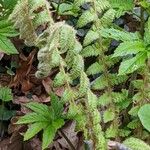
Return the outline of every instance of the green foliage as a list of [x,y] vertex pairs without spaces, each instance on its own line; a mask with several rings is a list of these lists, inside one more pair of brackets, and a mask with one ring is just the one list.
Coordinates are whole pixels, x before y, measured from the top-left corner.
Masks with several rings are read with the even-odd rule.
[[11,101],[12,99],[13,101],[13,97],[11,89],[7,87],[0,87],[0,103],[1,101],[0,110],[0,120],[3,121],[7,121],[12,117],[15,115],[15,111],[11,110],[9,110],[6,106],[5,108],[5,104]]
[[11,89],[7,87],[0,87],[0,100],[2,100],[4,102],[8,102],[12,100],[13,98]]
[[1,20],[0,23],[0,51],[5,53],[8,54],[18,54],[17,50],[10,40],[9,38],[17,36],[18,34],[14,29],[12,25],[9,21],[5,20]]
[[124,144],[129,148],[133,150],[141,150],[142,147],[144,150],[150,150],[150,146],[146,144],[146,143],[139,139],[131,137],[131,138],[128,139],[124,141]]
[[138,115],[143,126],[150,132],[150,119],[149,115],[150,115],[149,113],[150,109],[150,104],[146,104],[144,105],[139,109],[138,114]]
[[10,0],[0,0],[0,15],[1,19],[5,18],[9,17],[8,16],[12,11],[16,4],[18,0],[12,0],[14,1]]
[[[106,150],[107,146],[106,141],[113,138],[121,140],[123,136],[129,138],[131,134],[139,138],[147,140],[148,138],[142,125],[149,131],[149,126],[147,108],[143,107],[149,102],[150,96],[149,84],[150,82],[149,64],[150,36],[150,19],[148,18],[150,14],[148,10],[149,7],[146,1],[136,2],[132,0],[85,0],[59,1],[49,2],[45,0],[19,0],[9,19],[20,32],[20,39],[23,39],[28,46],[34,46],[39,49],[37,57],[39,62],[38,66],[38,70],[35,74],[37,78],[47,77],[54,68],[58,71],[52,75],[52,88],[65,88],[60,100],[54,95],[51,96],[51,106],[35,103],[30,103],[25,106],[34,112],[22,116],[17,123],[22,124],[28,124],[29,127],[23,138],[27,140],[31,138],[43,129],[43,144],[42,148],[45,149],[53,140],[57,130],[64,125],[63,107],[62,103],[69,107],[65,113],[65,119],[76,121],[77,126],[77,131],[82,131],[84,135],[85,140],[92,140],[93,144],[93,149],[100,150]],[[130,32],[126,31],[126,27],[122,28],[122,24],[118,26],[118,18],[122,19],[126,13],[134,20],[142,25],[134,32]],[[140,143],[146,147],[148,146],[137,139],[133,143],[128,139],[125,142],[129,148],[137,150],[140,146],[137,145]],[[139,6],[140,16],[134,13],[134,6]],[[114,47],[114,40],[117,44]]]
[[64,124],[64,120],[62,114],[63,110],[63,106],[61,102],[59,101],[58,97],[53,94],[52,93],[51,100],[51,106],[43,105],[45,104],[40,104],[35,102],[31,102],[26,105],[26,107],[32,110],[34,112],[24,115],[26,116],[21,117],[17,122],[17,124],[30,124],[28,129],[24,135],[24,139],[25,141],[30,139],[36,135],[36,134],[42,130],[43,130],[42,147],[42,149],[46,149],[53,140],[58,129],[62,127]]
[[133,11],[132,10],[134,7],[134,1],[132,0],[121,0],[123,1],[117,0],[109,0],[109,1],[111,5],[116,11],[116,13],[117,11],[116,16],[119,17],[123,15],[127,12],[129,11]]

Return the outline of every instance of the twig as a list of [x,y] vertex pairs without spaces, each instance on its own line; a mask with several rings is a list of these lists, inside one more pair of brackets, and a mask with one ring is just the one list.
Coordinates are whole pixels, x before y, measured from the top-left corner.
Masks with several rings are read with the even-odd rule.
[[60,134],[64,137],[67,142],[72,150],[76,150],[76,149],[72,143],[68,138],[65,133],[61,130],[59,130]]

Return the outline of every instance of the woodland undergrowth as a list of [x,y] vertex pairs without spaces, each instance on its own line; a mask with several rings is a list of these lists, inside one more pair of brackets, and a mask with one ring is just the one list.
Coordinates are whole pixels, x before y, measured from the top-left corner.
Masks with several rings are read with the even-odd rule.
[[[52,85],[54,88],[65,87],[61,97],[57,97],[54,93],[48,93],[51,98],[50,104],[42,104],[35,102],[31,102],[25,105],[32,111],[19,118],[16,124],[28,124],[28,129],[24,135],[24,140],[29,140],[43,130],[42,149],[46,149],[53,141],[57,132],[61,129],[68,120],[72,120],[76,122],[76,131],[84,133],[84,141],[91,141],[93,150],[105,150],[113,148],[117,148],[126,147],[133,150],[150,150],[149,143],[150,145],[150,103],[150,35],[150,2],[147,0],[63,0],[56,1],[38,0],[19,0],[7,20],[13,24],[13,28],[19,31],[14,36],[18,35],[28,47],[35,47],[39,50],[37,56],[38,62],[38,66],[35,74],[36,78],[42,79],[48,77],[53,70],[57,70],[55,74],[52,78]],[[132,24],[128,26],[122,26],[121,21],[126,16],[131,17],[131,22],[136,23],[135,29]],[[10,54],[17,53],[13,47],[13,52],[7,51],[6,54]],[[119,143],[114,145],[108,141],[115,141]],[[70,144],[72,150],[77,148]],[[67,105],[67,111],[64,109]],[[123,146],[119,142],[124,144]]]

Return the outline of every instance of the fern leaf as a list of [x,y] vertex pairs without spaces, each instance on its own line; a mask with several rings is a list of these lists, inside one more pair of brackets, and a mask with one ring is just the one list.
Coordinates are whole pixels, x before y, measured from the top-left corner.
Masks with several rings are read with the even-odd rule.
[[[9,20],[13,22],[16,29],[19,29],[20,33],[20,38],[25,40],[25,43],[30,46],[35,46],[36,44],[37,35],[36,31],[36,27],[42,23],[48,23],[52,22],[52,20],[49,12],[47,11],[42,11],[38,13],[34,13],[37,9],[43,7],[47,8],[49,6],[47,2],[45,0],[41,2],[40,0],[34,1],[36,0],[19,0],[12,13],[9,18]],[[43,17],[45,18],[41,20],[41,19],[42,18],[38,17],[41,13],[41,17]],[[35,18],[35,23],[34,21]],[[44,10],[46,10],[45,8]]]
[[90,86],[90,84],[89,80],[87,76],[84,72],[81,72],[80,82],[79,93],[79,97],[85,96],[85,95],[87,92]]
[[88,24],[89,23],[90,23],[96,20],[97,19],[98,19],[97,13],[96,15],[92,10],[88,11],[85,11],[80,17],[77,24],[78,27],[81,28]]
[[133,9],[134,5],[134,1],[132,0],[121,0],[123,1],[117,0],[109,0],[110,3],[113,9],[114,8],[116,11],[116,17],[118,18],[123,15],[126,13],[124,12],[131,11]]
[[70,81],[70,77],[66,74],[65,75],[63,71],[61,71],[55,76],[54,80],[54,84],[53,82],[54,87],[58,87],[62,86],[67,82],[65,81]]
[[107,87],[108,87],[109,84],[108,81],[104,75],[102,75],[96,79],[92,84],[92,89],[97,90],[101,90]]
[[87,57],[98,56],[100,52],[100,49],[95,45],[97,44],[92,44],[94,45],[90,45],[82,49],[84,50],[81,51],[81,55],[84,57]]
[[130,59],[128,59],[122,62],[119,68],[119,75],[123,75],[131,73],[144,66],[145,66],[145,61],[147,57],[147,53],[143,52],[144,53],[140,53],[138,54],[134,57]]
[[97,8],[95,8],[98,13],[102,13],[103,11],[109,8],[110,8],[110,4],[108,0],[98,0],[93,3],[95,3],[95,7]]
[[78,7],[79,7],[86,3],[92,2],[92,0],[74,0],[74,5]]
[[101,105],[102,106],[106,106],[112,102],[112,98],[110,94],[107,92],[103,93],[98,99],[97,104],[99,107]]
[[139,36],[138,33],[130,33],[132,32],[128,33],[130,32],[121,31],[116,29],[111,28],[109,29],[101,29],[101,31],[100,32],[103,37],[107,38],[111,38],[120,41],[118,40],[125,41],[134,41],[139,40]]
[[65,90],[61,98],[61,101],[65,103],[66,102],[71,102],[71,100],[75,98],[75,91],[74,91],[71,89],[65,89]]
[[98,32],[97,32],[90,30],[89,30],[84,39],[83,46],[86,46],[90,44],[94,41],[98,39],[99,37],[99,36]]
[[104,113],[103,117],[104,123],[106,123],[113,120],[115,118],[115,114],[114,113],[112,110],[106,110]]
[[87,75],[92,75],[100,73],[103,71],[103,67],[97,62],[96,62],[90,66],[87,70],[87,72],[86,70]]
[[119,45],[115,51],[115,54],[114,52],[113,57],[124,56],[128,55],[129,54],[136,54],[141,51],[146,51],[145,48],[144,43],[141,41],[131,41],[127,42],[124,42]]
[[75,44],[76,38],[75,36],[76,32],[75,31],[71,26],[67,25],[63,25],[60,29],[60,44],[61,50],[59,51],[63,52],[61,51],[65,52],[69,49],[73,49]]
[[83,59],[81,55],[76,55],[78,56],[74,57],[74,60],[72,68],[70,72],[70,77],[73,79],[75,79],[79,76],[81,72],[84,68],[84,63]]
[[[18,3],[15,8],[11,15],[10,14],[9,20],[11,20],[13,22],[16,29],[20,29],[20,37],[21,39],[25,39],[27,44],[30,45],[34,45],[35,41],[37,37],[36,32],[35,34],[35,30],[29,15],[28,4],[28,0],[23,0],[25,1],[18,1]],[[24,27],[24,24],[26,24],[26,27]]]

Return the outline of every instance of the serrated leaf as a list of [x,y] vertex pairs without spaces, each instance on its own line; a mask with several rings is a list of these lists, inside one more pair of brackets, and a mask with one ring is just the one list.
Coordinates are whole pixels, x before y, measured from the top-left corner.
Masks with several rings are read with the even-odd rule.
[[100,47],[96,47],[96,45],[94,44],[92,45],[90,45],[86,47],[81,51],[81,55],[84,57],[88,57],[97,56],[100,54],[100,49],[101,51]]
[[25,116],[20,117],[18,121],[17,120],[16,124],[25,124],[37,122],[48,122],[49,120],[43,116],[39,114],[35,113],[28,113],[30,114],[26,114]]
[[98,19],[97,13],[96,15],[94,12],[87,10],[89,11],[85,11],[80,17],[77,24],[78,27],[81,28],[88,24],[88,23],[92,23],[91,22],[96,20],[97,19]]
[[90,44],[94,41],[98,39],[99,37],[99,36],[98,32],[97,32],[90,30],[86,35],[84,39],[83,46],[86,46]]
[[43,133],[42,146],[42,150],[46,149],[53,140],[55,136],[56,130],[54,129],[56,128],[51,125],[50,125],[45,129],[44,129]]
[[131,115],[136,117],[137,115],[138,117],[138,112],[140,108],[140,106],[134,106],[136,107],[132,107],[130,111],[128,113]]
[[124,42],[119,45],[116,49],[114,55],[113,53],[113,57],[124,56],[128,55],[129,54],[136,54],[141,51],[146,51],[145,48],[144,43],[141,41],[126,41],[128,42]]
[[147,129],[150,133],[150,104],[144,104],[146,105],[142,106],[138,112],[138,115],[142,124],[146,130]]
[[40,115],[47,117],[48,120],[48,118],[51,119],[53,118],[53,113],[51,112],[50,114],[50,110],[47,105],[42,104],[35,102],[31,102],[27,104],[26,103],[26,107],[27,107],[38,114],[42,114]]
[[132,41],[130,40],[135,41],[140,39],[138,33],[134,33],[123,31],[117,30],[119,29],[109,28],[111,29],[107,28],[109,29],[101,29],[100,33],[101,35],[102,36],[106,38],[109,38],[114,39],[120,41],[118,40],[125,41]]
[[139,139],[131,137],[127,139],[122,143],[130,149],[133,150],[141,150],[141,148],[144,150],[150,150],[150,146],[143,141]]
[[55,76],[54,81],[54,87],[59,87],[64,85],[66,81],[66,79],[70,80],[67,74],[65,74],[61,71]]
[[28,129],[24,135],[24,141],[31,139],[33,137],[44,128],[46,128],[44,127],[48,125],[48,123],[46,122],[37,122],[35,123],[30,125]]
[[123,75],[131,73],[144,66],[145,65],[145,61],[147,58],[147,54],[143,52],[142,52],[138,54],[134,57],[130,59],[128,59],[122,62],[119,68],[119,75]]
[[57,96],[53,93],[50,94],[51,98],[51,106],[54,111],[54,114],[55,118],[61,117],[63,110],[63,104],[62,103]]
[[103,67],[97,62],[94,63],[88,68],[86,72],[87,74],[88,75],[92,75],[100,73],[103,71]]

